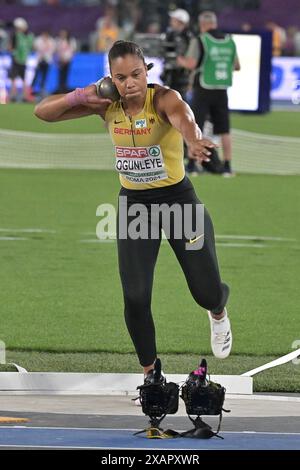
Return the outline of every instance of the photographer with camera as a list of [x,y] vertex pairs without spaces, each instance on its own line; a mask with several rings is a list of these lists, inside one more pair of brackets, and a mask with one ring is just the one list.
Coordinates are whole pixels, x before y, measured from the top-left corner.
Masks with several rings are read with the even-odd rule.
[[164,85],[176,90],[180,93],[183,99],[185,99],[189,83],[190,71],[182,67],[177,64],[177,57],[184,55],[187,51],[193,35],[189,28],[190,17],[187,11],[183,9],[177,9],[169,13],[170,20],[170,24],[166,34],[164,45],[164,67],[163,72],[160,78],[163,81]]
[[[191,41],[189,48],[186,54],[177,58],[177,63],[183,67],[190,71],[194,71],[193,96],[191,107],[195,115],[196,121],[201,130],[208,116],[213,125],[214,134],[220,135],[222,145],[224,162],[222,172],[224,176],[233,176],[231,165],[232,144],[231,139],[227,89],[232,85],[233,71],[240,70],[240,65],[237,54],[235,44],[231,36],[222,32],[218,28],[218,21],[215,13],[210,11],[204,11],[198,16],[199,26],[199,35]],[[208,165],[209,171],[215,171],[219,165],[218,158],[213,154]],[[190,159],[189,166],[194,167],[194,162]]]
[[[190,16],[186,10],[182,9],[176,9],[176,10],[169,12],[170,22],[169,27],[166,33],[163,52],[164,60],[164,65],[163,72],[160,77],[166,87],[167,86],[179,92],[185,101],[190,81],[190,71],[182,67],[177,64],[177,57],[180,56],[185,55],[189,47],[190,42],[193,37],[193,35],[189,28]],[[184,158],[188,160],[188,153],[186,145],[184,143]]]

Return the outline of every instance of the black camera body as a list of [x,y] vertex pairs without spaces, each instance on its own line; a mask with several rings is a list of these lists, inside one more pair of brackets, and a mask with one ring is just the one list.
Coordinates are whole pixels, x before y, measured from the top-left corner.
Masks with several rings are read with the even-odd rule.
[[179,389],[178,385],[172,382],[167,383],[140,386],[140,397],[142,408],[144,414],[150,417],[159,418],[167,414],[175,414],[178,410],[179,393]]
[[163,71],[160,77],[164,84],[165,85],[184,94],[189,83],[190,72],[187,70],[177,65],[177,56],[184,56],[187,50],[193,34],[188,30],[178,32],[171,29],[166,32],[165,40],[162,43],[162,55],[164,60]]
[[163,56],[165,63],[165,68],[172,70],[179,68],[176,62],[177,56],[183,56],[186,52],[188,47],[189,41],[189,37],[187,33],[181,34],[183,33],[177,33],[171,30],[166,36],[166,40],[164,41],[163,48]]
[[185,403],[187,414],[200,416],[205,415],[221,415],[225,397],[225,388],[219,384],[200,378],[193,373],[191,373],[188,379],[181,389],[181,397]]

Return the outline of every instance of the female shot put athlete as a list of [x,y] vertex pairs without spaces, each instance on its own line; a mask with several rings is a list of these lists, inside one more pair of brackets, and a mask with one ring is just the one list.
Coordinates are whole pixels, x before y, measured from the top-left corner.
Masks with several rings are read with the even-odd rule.
[[[159,235],[163,223],[161,217],[154,222],[150,208],[164,204],[170,207],[175,204],[182,208],[190,206],[194,215],[195,208],[201,204],[190,181],[185,175],[183,160],[183,139],[186,143],[191,157],[200,161],[207,161],[210,155],[209,148],[215,147],[210,141],[202,139],[202,134],[195,121],[192,111],[177,92],[159,85],[147,85],[147,68],[142,51],[136,43],[118,40],[109,51],[109,62],[112,79],[120,94],[120,99],[113,102],[98,96],[94,84],[67,94],[47,97],[36,106],[35,115],[45,121],[59,121],[97,114],[105,120],[115,147],[116,168],[119,172],[121,186],[119,202],[119,214],[126,200],[127,210],[135,203],[143,204],[148,211],[144,222],[150,230],[156,222],[159,226]],[[229,295],[229,287],[221,281],[215,249],[213,225],[210,216],[204,209],[204,233],[197,234],[191,239],[185,236],[185,229],[180,238],[175,234],[176,214],[170,221],[168,240],[181,266],[191,293],[196,302],[208,311],[211,328],[211,344],[214,355],[219,358],[225,358],[230,354],[232,339],[230,324],[225,306]],[[155,329],[151,311],[151,298],[154,270],[162,236],[154,237],[143,237],[119,236],[125,230],[118,224],[118,246],[119,268],[124,297],[126,324],[145,375],[151,374],[156,357]],[[202,239],[201,249],[187,249],[187,245]],[[129,224],[133,220],[132,216],[123,218]],[[183,216],[179,225],[184,223]]]

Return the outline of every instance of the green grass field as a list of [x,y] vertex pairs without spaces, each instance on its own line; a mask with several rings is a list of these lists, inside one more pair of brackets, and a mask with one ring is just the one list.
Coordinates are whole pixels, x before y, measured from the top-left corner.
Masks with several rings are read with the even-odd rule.
[[[9,129],[35,132],[58,133],[91,133],[104,132],[104,127],[100,118],[94,117],[56,123],[46,123],[39,120],[33,115],[33,110],[34,106],[30,104],[12,104],[4,106],[0,106],[0,129]],[[277,111],[264,115],[260,115],[241,113],[231,113],[231,124],[234,128],[272,135],[279,135],[295,137],[299,137],[300,119],[300,113],[284,111]]]
[[[117,174],[109,171],[34,170],[0,169],[0,263],[1,308],[0,339],[6,343],[8,361],[17,362],[30,370],[77,371],[140,371],[123,319],[122,295],[117,266],[116,242],[96,243],[96,207],[102,203],[116,204],[119,185]],[[197,306],[190,295],[179,266],[167,242],[162,244],[156,270],[153,297],[153,312],[156,325],[158,350],[164,362],[164,371],[183,373],[193,369],[200,354],[208,357],[211,373],[241,373],[292,351],[292,343],[300,338],[300,319],[297,297],[299,274],[300,229],[298,200],[300,176],[240,175],[232,179],[206,176],[193,179],[197,193],[212,215],[218,242],[217,250],[223,279],[231,285],[231,294],[228,306],[231,315],[234,337],[233,354],[225,361],[218,361],[210,356],[209,327],[205,312]],[[32,106],[0,106],[0,127],[45,132],[49,129],[64,128],[63,132],[79,131],[94,132],[102,125],[96,117],[52,125],[42,123],[31,117]],[[290,364],[256,376],[255,390],[300,391],[300,365]],[[241,120],[241,128],[247,129],[249,116],[233,116]],[[274,119],[272,130],[275,126],[275,113],[264,118]],[[27,229],[42,229],[48,231],[34,232]],[[299,120],[299,114],[291,113],[295,118]]]

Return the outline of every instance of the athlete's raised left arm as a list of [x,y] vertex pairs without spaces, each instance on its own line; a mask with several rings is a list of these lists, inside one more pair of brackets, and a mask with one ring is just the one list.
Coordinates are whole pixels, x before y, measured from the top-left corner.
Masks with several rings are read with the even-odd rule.
[[89,116],[94,114],[99,115],[104,119],[106,110],[112,101],[109,99],[102,98],[97,95],[95,83],[82,89],[78,89],[68,94],[59,94],[46,97],[35,106],[34,113],[39,119],[49,122],[54,122],[79,118]]
[[155,94],[156,99],[155,104],[156,109],[163,119],[167,121],[181,133],[188,147],[190,157],[197,160],[204,161],[209,161],[209,155],[212,153],[208,150],[218,146],[206,139],[202,139],[202,133],[195,120],[194,114],[188,104],[182,99],[180,94],[176,91],[162,87],[160,87]]

